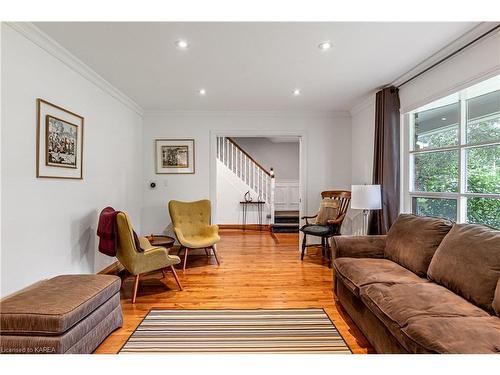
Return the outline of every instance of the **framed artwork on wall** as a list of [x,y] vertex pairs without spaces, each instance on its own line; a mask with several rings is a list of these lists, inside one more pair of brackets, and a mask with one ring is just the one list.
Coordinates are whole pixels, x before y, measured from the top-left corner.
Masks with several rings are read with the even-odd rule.
[[155,139],[155,152],[156,174],[195,174],[195,148],[193,139]]
[[84,118],[59,106],[38,98],[37,103],[36,177],[43,178],[83,179],[83,144]]

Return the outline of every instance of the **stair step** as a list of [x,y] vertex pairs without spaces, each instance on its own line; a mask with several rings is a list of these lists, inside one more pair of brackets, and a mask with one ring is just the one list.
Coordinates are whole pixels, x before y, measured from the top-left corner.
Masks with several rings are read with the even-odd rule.
[[276,210],[275,213],[275,217],[282,216],[288,217],[291,216],[295,217],[299,217],[299,211],[293,210]]
[[295,223],[276,223],[271,225],[271,228],[272,232],[277,233],[297,233],[299,230],[299,225]]
[[293,224],[299,224],[299,217],[297,216],[275,216],[275,223],[278,224],[292,223]]

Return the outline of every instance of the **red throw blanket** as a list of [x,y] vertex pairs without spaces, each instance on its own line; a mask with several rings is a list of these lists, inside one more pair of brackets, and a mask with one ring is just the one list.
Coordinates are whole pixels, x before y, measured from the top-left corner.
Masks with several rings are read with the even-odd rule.
[[[99,236],[99,244],[98,248],[100,252],[109,256],[114,257],[116,256],[118,237],[116,219],[117,214],[121,212],[115,210],[111,207],[106,207],[100,213],[97,231],[97,235]],[[140,246],[140,242],[137,234],[133,231],[134,240],[137,251],[142,252],[143,250]]]

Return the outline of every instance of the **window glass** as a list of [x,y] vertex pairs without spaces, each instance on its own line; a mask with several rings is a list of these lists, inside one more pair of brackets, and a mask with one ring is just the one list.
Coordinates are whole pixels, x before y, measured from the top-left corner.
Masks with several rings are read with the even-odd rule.
[[500,140],[500,90],[496,91],[467,100],[467,116],[466,133],[467,143],[479,143],[491,141]]
[[500,199],[487,198],[477,197],[472,197],[467,199],[467,221],[471,223],[485,224],[491,227],[495,228],[500,229]]
[[459,133],[460,103],[454,103],[452,104],[419,112],[414,114],[414,131],[413,150],[422,150],[457,145],[459,141]]
[[500,194],[500,145],[493,145],[491,146],[484,146],[471,148],[466,150],[467,176],[467,192],[472,193]]
[[435,217],[440,217],[448,219],[455,221],[457,220],[457,200],[455,199],[429,198],[419,197],[414,197],[412,200],[412,212],[417,215]]
[[459,150],[451,150],[449,151],[439,151],[414,154],[414,191],[426,192],[458,192],[459,170]]

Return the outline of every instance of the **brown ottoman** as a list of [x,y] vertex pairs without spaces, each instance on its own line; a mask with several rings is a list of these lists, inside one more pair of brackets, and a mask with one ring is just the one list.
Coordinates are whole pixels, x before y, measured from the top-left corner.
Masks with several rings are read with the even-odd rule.
[[25,353],[29,354],[40,353],[92,353],[103,340],[113,331],[122,326],[123,321],[119,295],[121,281],[119,277],[106,275],[64,275],[39,282],[15,294],[0,301],[0,353]]

